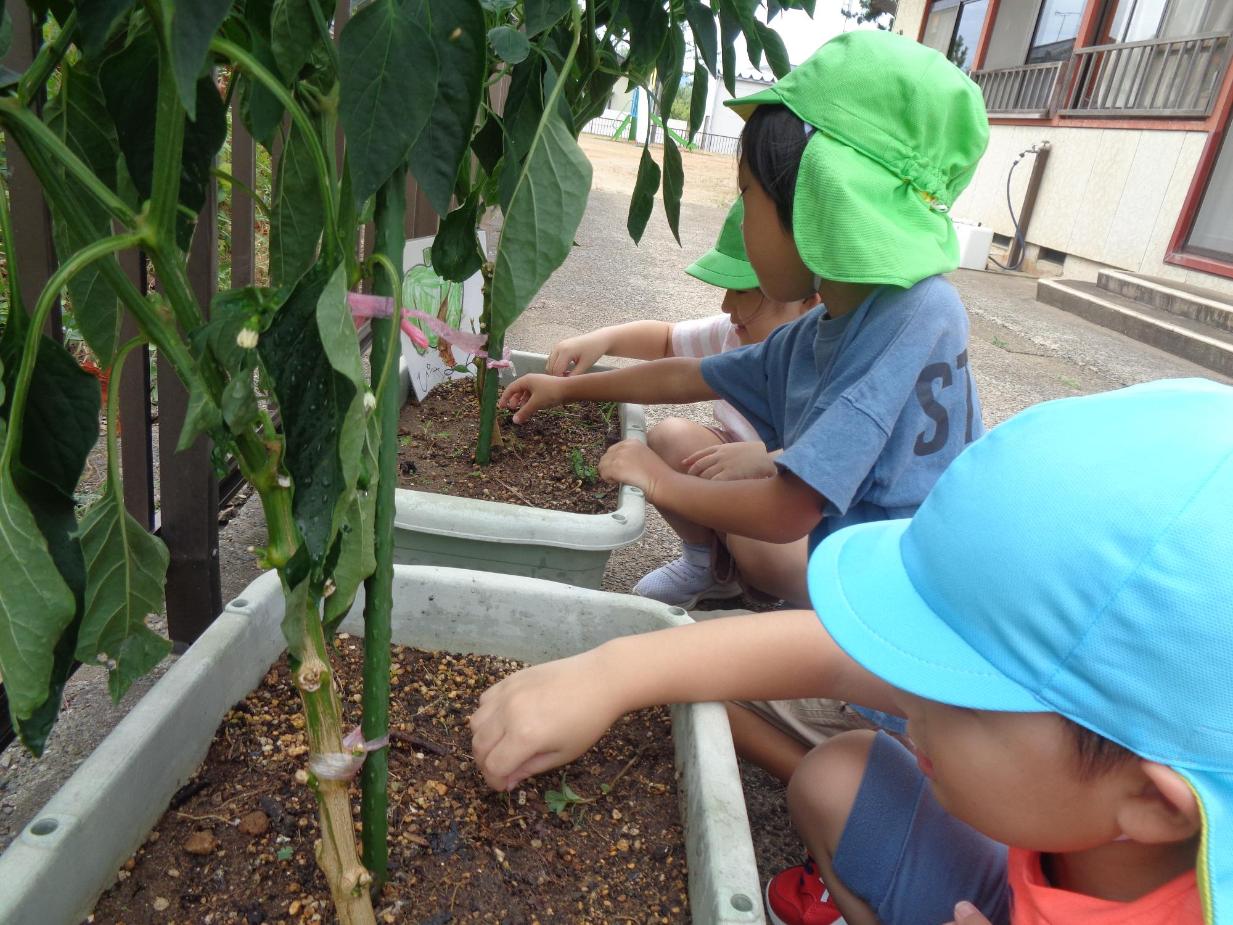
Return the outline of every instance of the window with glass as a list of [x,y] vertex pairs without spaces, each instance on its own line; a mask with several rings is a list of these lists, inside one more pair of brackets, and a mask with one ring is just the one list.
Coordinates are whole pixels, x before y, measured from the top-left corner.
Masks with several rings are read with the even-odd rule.
[[1186,250],[1197,254],[1233,263],[1233,131],[1227,131],[1221,150],[1207,185],[1188,240]]
[[1228,0],[1113,0],[1106,6],[1102,23],[1101,36],[1104,43],[1125,43],[1163,38],[1178,38],[1233,29],[1233,3]]
[[937,0],[931,8],[922,43],[940,51],[966,73],[975,66],[975,54],[988,11],[989,0]]
[[1087,0],[1043,0],[1026,58],[1029,64],[1063,61],[1069,58],[1073,50]]

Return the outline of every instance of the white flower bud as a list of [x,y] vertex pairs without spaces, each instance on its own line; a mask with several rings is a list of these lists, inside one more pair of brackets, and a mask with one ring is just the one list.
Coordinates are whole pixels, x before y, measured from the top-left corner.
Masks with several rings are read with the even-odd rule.
[[239,347],[243,349],[252,349],[257,346],[259,338],[259,334],[257,330],[245,326],[238,334],[236,338],[236,342]]
[[281,488],[290,488],[292,483],[290,477],[286,474],[280,473],[277,477],[277,485]]
[[365,392],[363,399],[363,405],[365,413],[369,414],[376,408],[377,400],[375,394],[370,390]]

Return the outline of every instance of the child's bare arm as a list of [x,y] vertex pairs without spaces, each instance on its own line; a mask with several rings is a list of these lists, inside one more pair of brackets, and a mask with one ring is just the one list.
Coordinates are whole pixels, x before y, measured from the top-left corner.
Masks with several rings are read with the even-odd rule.
[[642,320],[618,325],[604,327],[588,333],[560,340],[552,348],[544,371],[549,375],[559,376],[586,372],[604,355],[646,360],[655,360],[672,356],[671,343],[672,323],[652,320]]
[[792,542],[808,534],[823,517],[825,498],[792,473],[781,470],[773,477],[732,480],[712,480],[677,472],[643,444],[628,439],[613,446],[606,452],[599,465],[600,475],[607,481],[633,485],[641,489],[651,503],[680,515],[694,523],[719,531],[776,543]]
[[487,690],[471,720],[474,757],[490,786],[507,791],[526,778],[566,763],[581,755],[624,713],[651,705],[741,699],[787,699],[823,696],[857,702],[872,708],[895,713],[894,689],[853,662],[833,641],[812,611],[783,611],[707,621],[646,634],[622,637],[582,654],[520,671]]
[[692,358],[668,358],[622,369],[579,376],[557,377],[539,374],[528,374],[514,381],[502,393],[499,407],[516,409],[513,420],[517,424],[524,423],[535,411],[574,401],[618,401],[651,404],[696,402],[718,397],[701,376],[700,360]]

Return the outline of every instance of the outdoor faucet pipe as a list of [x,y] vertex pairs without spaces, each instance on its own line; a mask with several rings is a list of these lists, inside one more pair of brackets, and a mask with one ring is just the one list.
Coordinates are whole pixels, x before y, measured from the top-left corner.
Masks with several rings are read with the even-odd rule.
[[[1050,141],[1042,141],[1020,152],[1017,158],[1012,164],[1006,180],[1006,203],[1012,219],[1014,234],[1006,255],[1007,263],[1003,264],[994,257],[989,258],[994,264],[1004,270],[1017,271],[1022,264],[1026,249],[1025,235],[1033,212],[1041,180],[1051,146]],[[1011,197],[1011,187],[1015,169],[1028,154],[1034,156],[1033,168],[1026,189],[1021,213],[1016,215]]]

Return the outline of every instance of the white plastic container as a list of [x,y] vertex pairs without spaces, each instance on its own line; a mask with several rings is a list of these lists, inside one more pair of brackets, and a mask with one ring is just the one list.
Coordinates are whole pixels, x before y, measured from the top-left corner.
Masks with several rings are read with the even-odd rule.
[[985,270],[992,245],[993,231],[990,227],[954,219],[953,223],[958,238],[960,250],[960,268],[978,270]]
[[[404,489],[396,490],[394,557],[397,563],[457,567],[547,579],[588,588],[601,588],[604,569],[613,550],[638,541],[645,527],[645,499],[641,490],[624,484],[619,490],[617,510],[609,513],[580,514]],[[646,441],[646,418],[640,405],[622,404],[618,406],[622,437]],[[547,356],[514,351],[512,358],[517,375],[544,370]],[[404,366],[402,384],[405,402],[410,383]],[[509,380],[508,370],[502,370],[503,381]]]
[[[0,857],[0,922],[4,925],[75,925],[83,920],[126,859],[142,844],[174,795],[201,763],[226,712],[258,685],[285,647],[280,627],[284,603],[277,575],[270,571],[253,582],[166,673],[80,767]],[[536,662],[573,654],[618,636],[690,622],[682,610],[637,597],[574,588],[548,581],[452,569],[397,566],[394,581],[393,641],[422,648],[496,655]],[[738,770],[725,711],[719,703],[673,707],[672,718],[681,812],[685,831],[692,921],[709,925],[758,925],[765,922],[756,865]],[[343,626],[360,635],[361,599]]]

